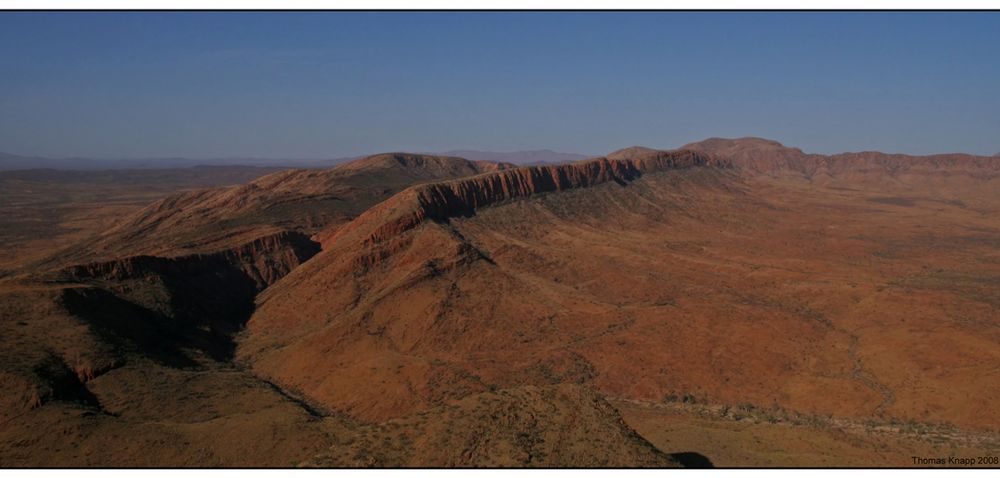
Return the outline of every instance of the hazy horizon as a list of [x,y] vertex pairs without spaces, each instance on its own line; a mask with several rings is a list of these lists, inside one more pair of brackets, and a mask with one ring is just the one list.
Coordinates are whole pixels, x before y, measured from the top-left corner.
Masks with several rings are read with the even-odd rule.
[[989,59],[1000,40],[1000,13],[908,13],[558,12],[511,13],[207,12],[79,13],[0,12],[0,54],[8,74],[0,78],[0,152],[52,158],[240,158],[316,160],[350,157],[385,151],[443,152],[457,149],[504,152],[543,150],[598,155],[633,144],[666,149],[711,137],[763,137],[819,154],[869,150],[914,154],[960,152],[990,156],[1000,151],[1000,99],[995,86],[1000,66]]
[[[454,148],[438,151],[421,151],[402,149],[396,149],[380,151],[372,151],[350,156],[334,156],[294,157],[286,155],[268,156],[175,156],[159,155],[127,157],[109,157],[74,155],[56,157],[13,153],[9,151],[0,150],[0,160],[4,154],[19,157],[70,161],[79,160],[114,163],[148,161],[203,161],[214,162],[206,165],[222,164],[243,165],[249,166],[270,161],[287,161],[291,164],[333,162],[338,163],[380,154],[395,153],[462,155],[459,153],[479,153],[491,155],[515,155],[523,153],[534,153],[547,152],[559,155],[571,155],[587,157],[597,157],[631,147],[651,147],[646,144],[635,144],[633,145],[624,145],[605,151],[592,152],[558,151],[550,148],[510,151],[493,151],[467,148],[459,149]],[[911,154],[915,156],[925,156],[939,154],[970,154],[980,156],[999,156],[1000,152],[992,154],[988,153],[972,153],[960,150],[929,153],[904,153],[888,150],[846,150],[828,153],[819,153],[805,149],[793,144],[788,144],[774,138],[761,138],[776,141],[787,147],[802,149],[805,154],[827,154],[856,153],[868,151],[876,151],[889,154]],[[662,146],[658,149],[668,150],[681,148],[683,144],[668,146]],[[698,142],[719,137],[706,137],[686,142],[685,144]],[[744,136],[723,139],[759,138]],[[281,166],[276,162],[273,166]]]
[[1000,467],[1000,221],[1000,12],[515,12],[92,11],[0,14],[0,153],[0,174],[0,468],[439,469],[726,469]]
[[510,154],[544,152],[559,154],[590,156],[604,154],[612,151],[591,153],[571,151],[557,151],[550,148],[510,151],[492,151],[468,148],[451,148],[439,151],[420,151],[401,149],[374,151],[348,156],[333,156],[329,155],[305,157],[295,157],[288,155],[264,156],[185,156],[163,155],[106,157],[100,156],[79,155],[59,156],[48,156],[25,154],[0,149],[0,155],[11,155],[26,158],[56,159],[71,160],[75,159],[104,161],[161,160],[177,159],[182,160],[247,160],[260,161],[277,160],[312,161],[348,160],[372,155],[389,153],[440,154],[471,152],[494,154]]

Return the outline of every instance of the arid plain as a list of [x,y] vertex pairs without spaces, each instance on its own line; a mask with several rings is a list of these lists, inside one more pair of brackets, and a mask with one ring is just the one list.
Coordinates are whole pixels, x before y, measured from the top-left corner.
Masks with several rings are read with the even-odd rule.
[[[704,140],[669,152],[635,146],[580,162],[534,166],[402,153],[376,155],[331,168],[278,171],[234,168],[174,179],[158,188],[112,191],[82,182],[4,183],[5,207],[27,219],[6,221],[0,295],[0,466],[915,466],[914,458],[1000,456],[1000,244],[1000,158],[957,154],[919,157],[872,152],[819,156],[758,138]],[[53,188],[65,191],[56,217],[34,191],[50,196]],[[56,241],[37,236],[62,230]]]

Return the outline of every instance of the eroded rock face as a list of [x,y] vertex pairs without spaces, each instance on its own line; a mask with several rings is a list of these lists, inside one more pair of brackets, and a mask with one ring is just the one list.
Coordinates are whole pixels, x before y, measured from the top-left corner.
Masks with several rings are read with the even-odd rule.
[[255,295],[316,254],[320,246],[303,234],[287,231],[255,239],[238,247],[217,252],[177,257],[134,256],[112,261],[73,266],[53,274],[42,275],[40,282],[28,281],[9,289],[1,298],[0,316],[12,350],[0,358],[0,381],[12,392],[1,405],[9,413],[19,413],[50,400],[67,400],[88,404],[92,401],[84,384],[128,362],[130,358],[141,358],[176,367],[196,366],[195,355],[204,354],[219,360],[228,360],[235,347],[232,337],[252,314]]
[[[223,382],[204,372],[206,362],[226,368],[246,365],[266,383],[248,374],[240,382],[283,397],[284,392],[353,418],[384,422],[367,426],[310,464],[364,466],[658,466],[672,464],[629,431],[600,395],[654,402],[685,394],[714,403],[750,403],[832,415],[951,421],[963,426],[998,423],[995,383],[972,380],[997,362],[996,336],[981,328],[996,314],[996,160],[955,155],[916,158],[869,152],[820,157],[767,140],[708,140],[682,152],[633,147],[599,158],[569,165],[520,168],[401,153],[379,155],[330,171],[285,171],[243,186],[181,196],[158,203],[106,238],[109,251],[138,250],[142,253],[66,267],[39,283],[17,284],[0,292],[0,368],[0,419],[17,417],[23,427],[33,426],[25,411],[51,412],[50,423],[60,423],[59,406],[108,412],[99,419],[126,428],[112,413],[130,409],[131,394],[149,384],[149,369],[177,377],[143,399],[143,418],[160,423],[158,405],[180,396],[197,396]],[[230,430],[241,435],[261,417],[242,413],[261,404],[255,391],[231,408],[238,421]],[[186,400],[175,417],[202,406]],[[104,455],[75,463],[108,463]],[[335,209],[348,197],[353,209]],[[912,184],[938,185],[921,191]]]
[[623,183],[633,181],[646,173],[676,169],[707,166],[728,167],[728,162],[711,158],[706,155],[690,151],[657,151],[634,159],[616,160],[602,158],[565,165],[518,168],[461,180],[435,183],[417,187],[416,193],[425,217],[436,220],[471,214],[475,209],[502,202],[548,192],[555,192],[592,186],[608,182]]
[[275,282],[303,262],[319,252],[319,244],[312,241],[303,233],[284,231],[279,233],[258,238],[241,246],[213,253],[174,257],[134,256],[112,261],[93,263],[69,267],[63,271],[72,280],[100,279],[107,280],[122,280],[135,279],[151,275],[169,276],[180,278],[218,273],[226,269],[237,269],[253,282],[257,292]]
[[264,176],[241,186],[215,188],[177,194],[158,201],[128,217],[103,234],[42,262],[19,278],[24,284],[5,288],[0,307],[5,334],[16,344],[0,358],[1,381],[11,391],[2,404],[4,410],[18,413],[49,401],[85,397],[87,382],[138,357],[171,367],[191,368],[206,356],[224,362],[231,358],[235,345],[233,338],[253,311],[255,296],[320,251],[320,245],[309,235],[327,225],[344,223],[374,203],[413,183],[472,175],[505,169],[509,165],[451,157],[388,152],[327,169],[287,170]]
[[38,262],[30,268],[37,270],[52,270],[95,261],[106,262],[133,256],[177,257],[233,249],[261,237],[292,231],[309,235],[345,224],[372,206],[415,184],[475,175],[505,169],[512,165],[482,161],[470,161],[463,158],[403,153],[385,153],[371,156],[325,169],[290,169],[269,174],[242,185],[190,191],[171,195],[125,217],[113,227]]
[[[368,211],[324,240],[324,251],[262,294],[237,354],[264,377],[345,413],[371,420],[397,418],[484,390],[527,384],[591,383],[609,395],[656,401],[675,393],[690,393],[726,403],[749,402],[855,417],[892,412],[908,418],[940,406],[938,417],[968,424],[985,403],[967,399],[963,410],[945,407],[944,395],[956,385],[928,384],[941,392],[931,395],[898,385],[919,375],[896,375],[890,364],[903,363],[913,371],[925,365],[922,358],[900,357],[884,361],[878,341],[895,340],[904,320],[918,320],[903,297],[922,297],[929,305],[938,291],[917,292],[912,284],[939,287],[922,261],[934,260],[968,278],[968,291],[951,291],[950,299],[970,317],[986,320],[992,300],[977,287],[995,278],[995,261],[977,266],[965,258],[989,254],[995,238],[996,179],[989,174],[994,163],[942,158],[890,160],[863,158],[872,168],[827,175],[836,187],[825,187],[817,174],[804,176],[802,152],[763,140],[753,147],[782,152],[771,159],[779,177],[758,174],[731,153],[633,150],[608,158],[549,168],[521,168],[411,187]],[[899,207],[912,207],[921,214],[900,213]],[[899,299],[890,311],[878,304]],[[985,169],[964,176],[964,167]],[[976,338],[976,350],[987,350]]]
[[[76,266],[64,270],[62,274],[68,281],[90,285],[92,289],[66,289],[63,300],[69,310],[76,315],[93,317],[92,324],[121,332],[123,327],[132,331],[126,335],[142,342],[146,336],[144,328],[161,330],[176,341],[178,348],[193,346],[221,359],[229,358],[234,346],[231,336],[241,328],[252,312],[255,296],[320,251],[319,245],[301,233],[287,231],[257,239],[238,247],[212,253],[169,258],[146,256],[132,257],[114,261]],[[133,321],[123,321],[121,316],[144,315],[148,324],[132,327]],[[199,331],[203,326],[208,328],[207,336]],[[116,302],[120,306],[109,309]]]
[[953,176],[965,175],[974,177],[980,180],[987,180],[1000,175],[1000,161],[990,157],[961,154],[942,154],[923,156],[884,153],[872,151],[844,153],[832,155],[808,154],[798,148],[788,147],[776,141],[759,138],[743,138],[735,139],[711,138],[703,141],[686,145],[682,148],[698,151],[731,161],[733,166],[748,173],[775,175],[793,173],[809,178],[837,177],[854,181],[875,181],[912,175]]
[[[410,188],[344,227],[319,255],[262,294],[237,355],[272,381],[339,410],[368,419],[390,418],[484,389],[493,380],[508,387],[518,383],[547,384],[563,380],[586,381],[595,376],[594,365],[583,356],[565,351],[538,355],[524,354],[514,362],[491,354],[498,348],[514,351],[522,345],[525,331],[561,312],[559,307],[535,296],[531,285],[514,278],[494,263],[497,252],[484,250],[455,226],[465,220],[528,201],[570,196],[611,221],[629,210],[620,200],[649,202],[622,192],[648,190],[638,178],[663,175],[666,182],[680,181],[676,187],[663,190],[677,198],[659,203],[666,209],[683,209],[687,202],[699,203],[706,191],[740,197],[730,189],[733,178],[724,167],[704,167],[712,159],[694,154],[674,151],[639,160],[617,161],[601,159],[564,167],[525,168]],[[504,377],[485,377],[500,370],[496,364],[466,369],[449,367],[448,362],[476,349],[509,366]],[[546,221],[533,214],[523,216],[526,228],[545,228]],[[492,196],[479,196],[472,188],[477,184],[497,184]],[[364,385],[371,373],[379,374],[390,369],[394,378]],[[447,285],[460,276],[475,282],[449,290]]]
[[728,160],[714,158],[706,154],[687,150],[671,151],[656,151],[650,150],[638,157],[617,160],[601,158],[563,165],[524,167],[504,170],[457,180],[438,182],[412,187],[367,212],[329,238],[324,243],[336,241],[340,237],[363,228],[372,228],[368,241],[379,242],[414,227],[425,220],[441,221],[452,217],[469,216],[479,208],[540,194],[583,188],[610,182],[622,184],[633,181],[646,173],[696,167],[730,168],[731,164]]

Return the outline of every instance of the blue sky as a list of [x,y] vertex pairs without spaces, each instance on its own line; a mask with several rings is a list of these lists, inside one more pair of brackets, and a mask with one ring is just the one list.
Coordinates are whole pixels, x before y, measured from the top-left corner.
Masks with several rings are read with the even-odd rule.
[[474,149],[501,151],[544,149],[597,154],[636,144],[667,148],[713,136],[763,136],[813,152],[876,150],[922,154],[957,151],[985,154],[1000,153],[1000,13],[257,13],[0,13],[0,151],[27,155],[111,157],[263,157],[330,158],[392,150],[431,151]]

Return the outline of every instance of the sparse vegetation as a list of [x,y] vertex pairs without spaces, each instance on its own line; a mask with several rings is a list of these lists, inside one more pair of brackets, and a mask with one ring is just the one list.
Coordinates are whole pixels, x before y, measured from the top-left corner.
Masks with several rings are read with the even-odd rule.
[[[823,162],[827,174],[798,175],[818,158],[752,140],[753,146],[786,155],[804,168],[759,171],[725,162],[740,156],[650,152],[638,162],[598,160],[570,167],[437,182],[483,169],[461,161],[426,161],[415,155],[388,155],[355,165],[351,172],[299,171],[267,176],[253,185],[179,196],[146,209],[26,274],[0,282],[0,378],[5,388],[0,459],[31,464],[55,455],[68,464],[106,463],[118,452],[124,464],[244,464],[248,458],[270,466],[300,459],[317,466],[599,466],[675,464],[667,453],[702,453],[679,441],[647,443],[644,438],[666,432],[647,423],[711,424],[681,437],[751,436],[750,448],[775,459],[793,457],[772,444],[803,437],[819,450],[828,445],[865,457],[890,456],[899,450],[994,447],[1000,413],[991,402],[994,349],[997,226],[992,222],[997,188],[965,175],[924,174],[938,166],[914,159],[892,173],[962,198],[962,207],[916,196],[909,203],[869,201],[872,196],[910,198],[879,175],[880,160],[853,159],[869,166],[861,177]],[[230,248],[284,229],[308,232],[315,256],[286,248]],[[649,422],[622,420],[603,394],[643,401]],[[138,253],[154,256],[93,262],[94,256]],[[66,431],[48,445],[41,433],[60,427]],[[434,182],[394,195],[395,191],[415,182]],[[817,451],[808,465],[829,465]],[[769,169],[766,155],[752,163]]]

